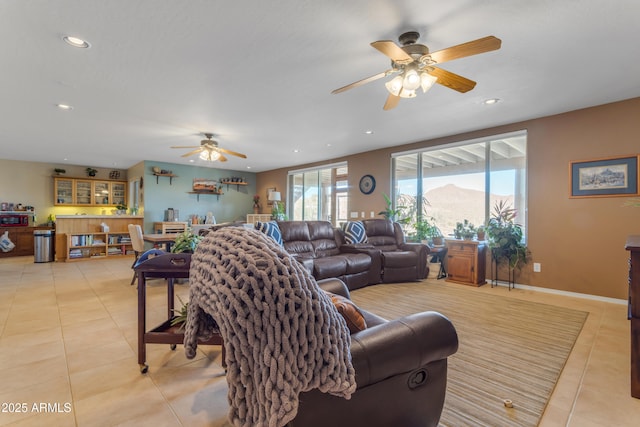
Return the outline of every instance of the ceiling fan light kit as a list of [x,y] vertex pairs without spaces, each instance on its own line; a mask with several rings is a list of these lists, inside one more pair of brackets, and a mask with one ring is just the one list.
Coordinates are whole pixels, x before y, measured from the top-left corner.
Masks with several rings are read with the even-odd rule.
[[246,159],[246,155],[219,147],[218,142],[212,139],[214,134],[208,133],[203,134],[207,139],[201,141],[199,146],[173,146],[170,148],[192,148],[193,150],[182,155],[182,157],[187,157],[198,153],[201,160],[214,162],[215,161],[226,162],[227,158],[223,154],[227,154]]
[[416,89],[421,88],[424,94],[436,83],[463,93],[473,89],[477,83],[454,73],[435,67],[435,65],[452,60],[499,49],[501,45],[501,40],[493,36],[489,36],[431,53],[426,45],[418,44],[419,32],[412,31],[401,34],[399,38],[400,46],[389,40],[377,41],[370,45],[391,59],[392,68],[388,70],[332,91],[336,94],[396,73],[393,78],[385,83],[389,95],[383,107],[386,111],[393,108],[398,104],[400,98],[416,98]]

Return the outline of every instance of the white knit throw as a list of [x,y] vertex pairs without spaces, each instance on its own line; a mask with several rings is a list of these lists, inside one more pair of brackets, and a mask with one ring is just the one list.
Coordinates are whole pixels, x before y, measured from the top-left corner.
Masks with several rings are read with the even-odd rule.
[[356,388],[355,375],[350,356],[350,335],[344,320],[307,270],[269,237],[258,231],[235,227],[227,227],[208,234],[199,244],[191,260],[190,279],[190,294],[184,344],[187,357],[194,358],[198,339],[206,339],[219,330],[225,344],[227,365],[228,399],[230,404],[229,419],[236,427],[282,427],[297,415],[299,393],[315,388],[348,399]]

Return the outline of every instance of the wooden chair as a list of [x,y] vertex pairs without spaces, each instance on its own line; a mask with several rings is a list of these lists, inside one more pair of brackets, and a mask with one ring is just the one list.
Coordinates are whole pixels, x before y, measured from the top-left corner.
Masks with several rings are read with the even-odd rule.
[[[130,235],[132,247],[134,251],[135,258],[131,268],[133,269],[141,254],[144,253],[144,243],[142,229],[140,225],[128,224],[128,230]],[[133,285],[136,279],[137,275],[135,271],[133,277],[131,281],[131,285]]]

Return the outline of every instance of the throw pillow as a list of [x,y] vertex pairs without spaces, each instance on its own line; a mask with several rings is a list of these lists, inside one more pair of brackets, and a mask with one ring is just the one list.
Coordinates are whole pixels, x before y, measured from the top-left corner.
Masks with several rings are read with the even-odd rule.
[[349,244],[367,243],[367,237],[364,225],[361,221],[349,221],[344,223],[342,227],[345,235],[346,242]]
[[278,225],[275,221],[263,222],[257,221],[254,228],[262,232],[273,239],[277,243],[281,246],[283,245],[282,235]]
[[367,328],[366,322],[361,311],[352,301],[345,297],[326,291],[324,291],[330,298],[337,310],[344,318],[351,333],[354,333],[363,330]]

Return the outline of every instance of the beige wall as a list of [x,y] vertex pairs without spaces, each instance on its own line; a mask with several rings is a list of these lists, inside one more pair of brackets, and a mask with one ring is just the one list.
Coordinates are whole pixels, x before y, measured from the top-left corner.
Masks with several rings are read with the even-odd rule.
[[[390,153],[526,129],[528,133],[528,241],[534,262],[541,262],[542,272],[533,274],[531,262],[517,275],[517,282],[541,287],[622,299],[627,298],[627,254],[623,247],[627,234],[640,234],[640,208],[623,207],[626,198],[620,197],[569,199],[569,161],[640,154],[640,97],[629,100],[538,119],[387,149],[379,150],[313,164],[301,165],[257,174],[257,189],[263,195],[267,187],[274,186],[285,191],[287,170],[346,160],[349,166],[350,211],[378,212],[384,208],[383,193],[390,194]],[[372,174],[378,182],[375,191],[369,195],[360,194],[357,183],[363,174]]]
[[[79,213],[94,214],[101,214],[102,207],[54,207],[54,181],[52,177],[55,173],[53,168],[61,168],[67,170],[63,176],[70,177],[87,177],[85,166],[61,165],[37,162],[20,161],[0,159],[0,202],[20,203],[24,205],[34,206],[37,219],[37,223],[45,223],[49,214],[62,214],[66,215]],[[127,181],[127,171],[118,169],[96,168],[98,171],[95,178],[108,180],[110,171],[116,170],[120,171],[119,180]]]

